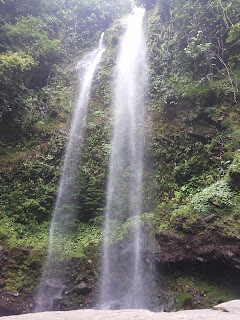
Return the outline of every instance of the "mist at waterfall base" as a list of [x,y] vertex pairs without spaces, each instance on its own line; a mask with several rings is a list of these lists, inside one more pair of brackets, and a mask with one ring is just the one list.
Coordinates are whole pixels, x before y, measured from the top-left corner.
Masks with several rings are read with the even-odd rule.
[[39,312],[49,310],[53,310],[57,307],[53,304],[60,299],[63,286],[61,275],[56,275],[56,265],[59,255],[63,250],[65,241],[67,236],[72,233],[74,226],[78,204],[77,200],[79,179],[79,162],[81,158],[81,151],[84,139],[84,135],[87,124],[88,106],[94,74],[97,67],[105,50],[103,43],[103,38],[104,34],[102,34],[98,48],[85,56],[77,65],[78,85],[78,89],[75,109],[72,120],[68,144],[66,149],[63,167],[60,179],[57,197],[51,223],[49,245],[48,253],[36,300],[35,312]]
[[[142,187],[144,144],[144,94],[146,87],[146,73],[147,69],[146,54],[146,48],[144,36],[144,21],[145,9],[134,6],[133,11],[124,21],[126,30],[122,38],[115,73],[115,97],[113,105],[114,120],[107,193],[107,206],[106,211],[102,271],[99,309],[119,309],[142,308],[147,307],[147,298],[144,291],[144,277],[142,251],[144,238],[141,232],[140,216],[142,212]],[[118,225],[129,224],[129,234],[121,244],[114,239],[118,237]]]

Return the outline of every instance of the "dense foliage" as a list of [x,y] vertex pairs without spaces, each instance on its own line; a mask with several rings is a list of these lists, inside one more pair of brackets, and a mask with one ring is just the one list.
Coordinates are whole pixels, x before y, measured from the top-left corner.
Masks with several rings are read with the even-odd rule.
[[[154,123],[155,138],[152,142],[151,156],[155,153],[157,164],[158,179],[168,176],[167,182],[160,182],[159,192],[163,201],[165,197],[164,190],[167,198],[172,196],[170,191],[181,187],[185,194],[212,182],[223,174],[229,162],[234,158],[238,148],[237,140],[229,138],[229,133],[232,129],[234,138],[234,127],[230,128],[233,120],[237,124],[237,112],[239,96],[238,90],[239,82],[239,36],[235,31],[238,25],[239,17],[237,13],[240,9],[238,1],[167,1],[161,0],[149,17],[149,30],[150,89],[149,95],[151,100]],[[235,36],[233,42],[230,34],[234,32]]]
[[0,73],[1,77],[0,84],[1,101],[0,116],[2,124],[7,121],[13,120],[16,124],[22,120],[25,110],[29,107],[26,101],[32,96],[31,90],[38,90],[49,84],[56,71],[56,66],[64,61],[65,63],[70,61],[70,59],[87,49],[92,48],[98,39],[102,31],[109,27],[112,22],[121,15],[129,10],[130,5],[127,0],[118,1],[114,0],[108,1],[101,0],[89,1],[78,0],[78,1],[53,0],[49,1],[42,0],[38,1],[27,1],[25,0],[17,1],[8,0],[0,3]]
[[[86,265],[94,262],[91,268],[97,269],[99,261],[98,253],[101,242],[106,196],[106,186],[111,134],[111,117],[110,108],[113,97],[113,72],[121,34],[124,29],[117,19],[130,11],[131,3],[127,0],[0,0],[0,220],[0,232],[6,248],[19,246],[37,249],[45,252],[47,248],[49,224],[56,194],[64,152],[68,136],[75,96],[75,65],[85,52],[94,48],[104,30],[107,49],[101,66],[98,70],[93,85],[88,122],[79,170],[78,207],[74,234],[64,234],[64,251],[59,241],[59,251],[62,261],[65,256],[82,259]],[[207,230],[217,230],[224,235],[239,236],[240,203],[240,141],[239,94],[240,72],[240,0],[138,0],[138,4],[147,7],[146,26],[149,66],[149,85],[146,100],[146,145],[144,177],[143,208],[145,212],[140,220],[147,237],[159,233],[178,233],[182,237],[186,234],[202,234]],[[129,235],[130,225],[136,222],[133,218],[122,224],[112,221],[112,242],[116,245]],[[16,279],[15,270],[7,282],[7,290],[21,290],[23,279]],[[92,277],[98,277],[98,272],[94,270]]]

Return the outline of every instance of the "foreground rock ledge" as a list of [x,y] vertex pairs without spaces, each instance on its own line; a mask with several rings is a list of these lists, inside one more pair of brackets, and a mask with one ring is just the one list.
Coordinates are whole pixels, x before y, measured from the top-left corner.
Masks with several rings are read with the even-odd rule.
[[175,320],[195,320],[202,319],[206,320],[210,319],[225,320],[240,320],[240,300],[234,300],[224,303],[220,304],[214,307],[213,310],[207,309],[197,310],[183,311],[168,313],[154,313],[147,310],[118,310],[114,311],[106,310],[85,310],[67,311],[51,312],[39,313],[5,317],[1,317],[1,320],[70,320],[129,320],[133,319],[144,320]]

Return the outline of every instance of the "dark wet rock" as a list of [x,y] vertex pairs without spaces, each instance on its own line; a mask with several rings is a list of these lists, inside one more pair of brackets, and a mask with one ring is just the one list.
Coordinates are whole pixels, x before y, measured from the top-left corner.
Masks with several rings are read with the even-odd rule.
[[0,288],[4,288],[6,285],[6,284],[5,280],[0,280]]
[[161,264],[172,263],[176,263],[184,261],[195,262],[197,261],[202,262],[220,261],[225,264],[237,269],[240,269],[240,241],[239,237],[229,235],[229,236],[216,232],[208,231],[202,234],[190,234],[180,235],[173,232],[171,233],[160,233],[156,235],[155,242],[155,259]]
[[197,125],[192,126],[189,131],[189,134],[197,138],[209,140],[213,139],[216,136],[217,132],[215,128],[212,128],[207,125],[199,124],[195,124]]
[[212,222],[216,217],[216,215],[214,214],[212,214],[208,216],[204,219],[206,222]]
[[86,295],[92,292],[92,288],[87,283],[82,281],[83,282],[81,282],[76,286],[74,287],[73,291],[77,293],[82,295]]
[[47,281],[46,279],[46,284],[48,287],[55,288],[62,288],[63,285],[61,279],[48,279]]

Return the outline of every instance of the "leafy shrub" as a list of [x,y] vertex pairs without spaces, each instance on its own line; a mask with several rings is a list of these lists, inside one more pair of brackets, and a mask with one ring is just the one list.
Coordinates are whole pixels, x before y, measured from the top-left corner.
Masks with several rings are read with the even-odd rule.
[[232,201],[233,196],[233,192],[231,191],[230,187],[226,181],[223,179],[211,185],[195,195],[192,199],[190,203],[190,207],[192,208],[193,212],[198,214],[202,216],[206,216],[214,212],[222,212],[227,211],[233,207],[234,205]]
[[25,87],[25,81],[28,74],[37,64],[31,56],[26,54],[22,52],[15,53],[11,51],[0,54],[0,121],[6,113],[12,113],[15,117],[20,118],[22,113],[23,105],[22,97]]
[[7,245],[9,248],[18,246],[22,247],[29,248],[46,251],[48,246],[49,236],[49,222],[46,221],[38,225],[33,221],[29,221],[26,225],[19,223],[14,222],[14,220],[3,212],[0,211],[0,216],[1,220],[0,227],[0,231],[1,237],[6,237],[7,241],[1,244]]
[[173,171],[173,175],[178,183],[181,183],[190,179],[193,175],[198,173],[205,169],[207,163],[204,163],[204,159],[199,155],[195,155],[188,160],[186,160],[175,167]]
[[[80,223],[77,230],[73,234],[71,231],[62,233],[62,225],[55,226],[59,229],[55,229],[55,236],[53,240],[52,246],[54,253],[57,257],[57,259],[63,260],[67,257],[77,257],[81,258],[85,257],[88,251],[92,248],[96,249],[99,245],[101,240],[102,232],[102,228],[85,223]],[[93,251],[96,253],[96,250]],[[56,233],[57,230],[57,235]]]

